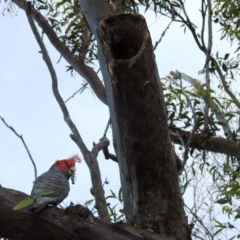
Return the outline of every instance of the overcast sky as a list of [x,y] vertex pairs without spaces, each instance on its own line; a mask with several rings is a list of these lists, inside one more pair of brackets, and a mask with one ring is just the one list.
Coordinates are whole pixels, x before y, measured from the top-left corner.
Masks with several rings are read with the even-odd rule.
[[[23,136],[37,165],[38,175],[46,171],[55,160],[65,158],[76,153],[81,154],[76,146],[69,137],[70,130],[63,120],[62,114],[54,97],[51,90],[51,80],[47,69],[43,61],[37,44],[31,31],[24,13],[16,8],[17,15],[5,13],[5,17],[1,14],[0,21],[0,115]],[[172,26],[164,38],[156,52],[156,57],[160,75],[164,77],[172,70],[178,70],[186,73],[194,77],[198,77],[198,72],[204,64],[204,57],[197,49],[193,39],[188,33],[183,34],[183,30],[178,26]],[[30,194],[34,177],[33,168],[21,141],[0,121],[0,184],[5,187],[13,188]],[[76,95],[67,105],[71,116],[88,148],[91,149],[93,142],[97,142],[102,136],[109,116],[107,107],[96,98],[90,88],[81,94]],[[58,76],[60,92],[65,100],[84,83],[83,79],[75,74],[73,78],[66,70],[66,64],[63,60],[58,64],[59,55],[48,43],[47,45]],[[65,201],[67,205],[70,201],[83,203],[91,198],[89,191],[91,184],[88,170],[85,163],[77,166],[77,177],[76,184],[71,186],[71,192]],[[113,162],[105,160],[100,153],[99,162],[101,167],[103,182],[106,177],[110,182],[108,187],[116,192],[120,188],[117,165]],[[150,31],[154,42],[158,40],[167,23],[163,18],[155,19],[155,14],[147,19]],[[192,17],[197,21],[200,17],[192,13]],[[192,3],[189,7],[194,9],[196,3]],[[108,138],[112,140],[111,133]]]

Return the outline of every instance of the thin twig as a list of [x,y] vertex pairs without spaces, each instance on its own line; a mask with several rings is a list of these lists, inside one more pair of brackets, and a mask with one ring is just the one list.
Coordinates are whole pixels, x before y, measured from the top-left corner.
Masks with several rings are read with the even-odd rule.
[[202,23],[201,32],[200,36],[202,45],[205,50],[206,48],[204,38],[205,33],[205,29],[206,15],[206,8],[207,8],[204,0],[202,1],[201,2],[201,7]]
[[162,33],[158,41],[157,40],[153,48],[153,51],[155,51],[160,42],[161,42],[167,31],[170,27],[170,26],[173,22],[173,20],[170,21],[172,22],[170,22]]
[[106,141],[104,142],[108,141],[109,144],[106,146],[102,148],[102,149],[105,159],[110,159],[116,162],[118,162],[116,155],[113,154],[109,152],[108,147],[110,143],[106,136],[110,125],[111,120],[110,117],[107,123],[107,125],[104,132],[103,137],[99,140],[101,141]]
[[238,107],[239,110],[240,108],[240,102],[233,92],[231,90],[228,83],[227,82],[225,77],[219,65],[214,57],[210,56],[211,61],[214,63],[214,67],[215,67],[221,81],[223,85],[225,91],[229,96],[232,100],[234,104]]
[[84,83],[86,84],[82,84],[84,85],[76,91],[68,98],[64,101],[66,103],[71,99],[75,97],[76,94],[81,93],[85,90],[87,85],[88,85],[88,83]]
[[1,121],[5,124],[5,126],[11,130],[22,142],[25,148],[30,159],[34,169],[34,176],[36,180],[37,176],[37,168],[35,163],[33,159],[29,149],[28,150],[27,144],[26,144],[24,139],[22,135],[18,134],[16,130],[6,122],[4,118],[0,116]]
[[192,209],[190,209],[185,203],[184,205],[188,210],[194,217],[196,220],[203,228],[206,232],[211,238],[212,239],[214,239],[214,236],[213,235],[204,224],[202,220],[197,214],[198,213],[193,212]]
[[208,39],[207,56],[206,63],[209,63],[212,49],[213,42],[212,41],[213,36],[212,23],[212,13],[213,15],[212,10],[213,12],[212,7],[211,0],[207,0],[208,4]]
[[111,122],[110,117],[107,123],[107,125],[104,132],[103,137],[106,137],[106,135],[110,125],[110,120]]

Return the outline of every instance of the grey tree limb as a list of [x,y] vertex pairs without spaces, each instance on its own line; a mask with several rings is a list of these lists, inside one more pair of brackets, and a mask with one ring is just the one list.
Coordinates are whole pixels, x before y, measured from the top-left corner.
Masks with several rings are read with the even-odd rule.
[[4,118],[0,116],[1,121],[3,122],[5,126],[11,130],[22,142],[26,151],[27,151],[27,153],[33,166],[34,172],[34,176],[36,180],[37,177],[37,168],[34,160],[26,143],[22,135],[21,135],[11,126],[6,122]]
[[71,137],[77,145],[82,153],[87,164],[88,165],[91,177],[93,188],[97,190],[95,195],[94,195],[98,212],[100,219],[107,221],[110,219],[105,201],[104,191],[103,188],[100,171],[96,156],[96,154],[89,151],[86,146],[76,126],[72,120],[69,113],[67,108],[59,92],[58,87],[58,82],[56,73],[44,43],[36,27],[33,19],[31,15],[31,11],[26,11],[27,17],[32,30],[37,41],[40,47],[43,57],[48,69],[51,76],[52,82],[52,90],[55,97],[63,114],[64,119],[67,124],[72,132]]

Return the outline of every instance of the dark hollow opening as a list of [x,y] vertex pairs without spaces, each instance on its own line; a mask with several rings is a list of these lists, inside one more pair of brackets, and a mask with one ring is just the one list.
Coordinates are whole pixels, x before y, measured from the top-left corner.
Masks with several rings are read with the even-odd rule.
[[127,15],[128,16],[123,16],[119,19],[120,18],[116,19],[113,18],[108,21],[107,24],[108,39],[106,39],[109,45],[112,56],[115,59],[119,59],[126,60],[131,58],[137,54],[142,46],[144,31],[146,31],[145,25],[142,23],[142,19],[141,18],[137,16],[132,18]]

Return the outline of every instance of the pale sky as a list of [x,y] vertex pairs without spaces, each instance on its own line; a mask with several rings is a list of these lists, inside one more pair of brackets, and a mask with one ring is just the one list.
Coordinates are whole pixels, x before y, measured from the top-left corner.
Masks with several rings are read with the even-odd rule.
[[[8,14],[0,15],[0,100],[0,115],[23,136],[37,165],[38,175],[48,170],[55,160],[62,159],[77,153],[82,156],[74,142],[69,138],[70,130],[64,121],[59,107],[52,93],[50,76],[39,52],[39,48],[28,24],[24,11],[17,10],[17,16]],[[205,61],[204,57],[196,47],[193,38],[187,33],[183,35],[183,30],[178,26],[171,26],[171,30],[169,30],[155,53],[159,71],[161,77],[166,76],[171,70],[179,70],[193,77],[203,78],[203,76],[198,76],[198,72],[202,67]],[[0,184],[5,187],[30,193],[34,179],[34,170],[21,141],[0,121]],[[88,148],[91,149],[93,142],[97,142],[102,136],[108,120],[108,109],[94,95],[89,88],[81,94],[76,95],[67,105],[71,116]],[[76,73],[73,78],[66,70],[64,61],[57,65],[59,54],[47,44],[58,78],[60,92],[65,100],[85,83]],[[68,205],[70,201],[82,203],[92,198],[89,192],[91,185],[88,168],[84,162],[77,166],[76,184],[71,186],[71,191],[64,203]],[[102,173],[102,180],[108,179],[110,183],[107,188],[117,192],[120,186],[117,166],[115,162],[105,160],[101,152],[98,159]],[[155,15],[148,17],[148,23],[154,44],[168,23],[162,18],[155,19]],[[194,8],[196,3],[192,3],[189,7]],[[192,17],[199,19],[197,15],[193,13]],[[111,133],[108,140],[112,140]]]

